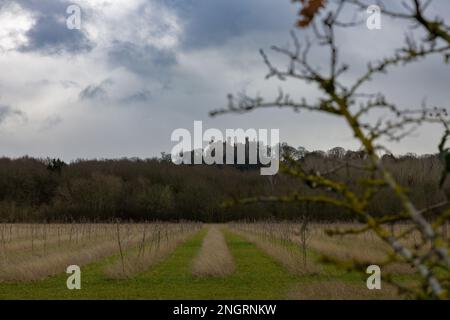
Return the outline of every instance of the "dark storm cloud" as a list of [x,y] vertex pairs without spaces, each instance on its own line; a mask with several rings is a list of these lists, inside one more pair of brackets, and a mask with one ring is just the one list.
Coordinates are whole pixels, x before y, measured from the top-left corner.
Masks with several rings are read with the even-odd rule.
[[28,44],[20,48],[20,50],[25,52],[32,51],[42,51],[49,54],[57,54],[65,52],[72,53],[79,53],[88,51],[92,49],[93,45],[80,30],[70,30],[66,27],[65,22],[58,21],[56,17],[45,16],[47,17],[39,17],[35,25],[26,35],[29,40]]
[[[293,26],[295,19],[295,7],[286,0],[274,6],[272,0],[238,0],[220,1],[198,0],[160,0],[152,1],[148,0],[148,5],[152,2],[158,2],[162,5],[170,8],[176,12],[181,19],[183,27],[182,47],[191,49],[205,47],[222,46],[230,40],[252,32],[278,32],[283,35]],[[64,53],[77,53],[89,51],[94,48],[95,44],[91,42],[84,32],[77,30],[70,30],[65,26],[66,10],[71,3],[67,0],[18,0],[21,6],[37,15],[36,23],[27,33],[28,43],[19,49],[26,52],[39,51],[47,54]],[[111,43],[108,49],[108,60],[112,66],[122,66],[134,73],[147,76],[166,77],[167,67],[177,64],[175,51],[168,49],[159,49],[151,45],[116,40]],[[82,11],[83,19],[89,19],[89,17]],[[140,10],[147,5],[143,3],[140,9]]]
[[[22,6],[22,7],[37,13],[53,15],[59,13],[65,15],[66,8],[71,4],[70,1],[64,0],[17,0],[16,2]],[[6,2],[11,2],[11,0],[6,0]]]
[[35,51],[44,52],[48,54],[57,54],[66,52],[71,53],[77,53],[89,51],[93,48],[94,44],[90,42],[82,30],[71,30],[67,28],[66,23],[67,14],[66,9],[72,3],[62,0],[20,0],[18,2],[21,6],[37,15],[37,19],[35,25],[27,32],[28,44],[19,49],[24,52]]
[[[297,30],[300,40],[310,31],[294,29],[298,7],[289,0],[113,0],[83,1],[82,22],[90,33],[89,38],[78,31],[68,30],[65,25],[66,7],[78,0],[0,0],[0,6],[6,2],[19,3],[24,10],[31,12],[36,25],[26,34],[28,46],[20,49],[27,54],[0,53],[0,63],[5,70],[0,74],[1,98],[12,106],[32,106],[26,130],[11,130],[15,135],[0,135],[3,153],[11,155],[33,154],[37,155],[62,154],[68,160],[82,156],[97,157],[124,155],[154,155],[171,148],[170,136],[173,129],[189,127],[195,119],[205,120],[205,126],[220,128],[279,128],[282,140],[294,145],[303,145],[309,149],[328,149],[340,144],[348,149],[359,147],[338,121],[305,112],[296,118],[286,111],[267,110],[236,116],[227,116],[209,119],[208,112],[226,105],[226,94],[245,90],[251,95],[259,93],[268,100],[276,97],[278,85],[297,99],[303,97],[312,102],[316,101],[318,91],[301,83],[264,81],[267,70],[258,53],[259,48],[265,49],[276,66],[283,68],[289,63],[268,49],[271,45],[288,46],[290,29]],[[448,68],[443,67],[441,58],[422,60],[418,65],[390,70],[388,76],[376,76],[364,92],[385,92],[389,99],[401,106],[417,107],[425,95],[433,106],[448,106]],[[369,31],[364,26],[343,30],[336,35],[342,61],[350,63],[351,68],[342,80],[349,84],[367,69],[367,62],[391,55],[404,43],[403,35],[411,30],[406,22],[392,23],[383,15],[383,30]],[[424,133],[422,140],[415,140],[398,151],[431,152],[434,148],[434,131]],[[21,111],[0,104],[0,123],[10,125],[25,116]],[[310,62],[325,73],[329,62],[329,53],[320,48],[315,50]],[[450,0],[435,1],[437,15],[443,16],[450,10]],[[92,112],[94,105],[110,105],[106,112]],[[71,58],[66,56],[91,49],[92,53]],[[104,133],[111,135],[111,145],[105,144]],[[149,143],[148,136],[162,137]],[[363,19],[368,15],[364,10],[360,12]],[[102,79],[114,79],[114,84],[107,82]],[[43,56],[55,52],[61,55]],[[40,144],[47,139],[53,143]]]
[[[231,39],[236,38],[250,32],[279,31],[285,33],[294,25],[296,8],[288,1],[282,1],[274,5],[273,0],[235,0],[221,1],[199,0],[148,0],[147,3],[157,2],[175,11],[181,19],[184,28],[183,45],[188,48],[204,47],[222,45]],[[88,39],[85,33],[79,30],[69,30],[65,25],[67,7],[72,3],[68,0],[17,0],[21,6],[37,15],[36,25],[26,34],[29,41],[27,45],[21,48],[22,51],[42,51],[48,53],[59,53],[64,52],[75,53],[89,51],[96,45]],[[129,69],[139,72],[150,71],[150,63],[175,63],[174,55],[168,52],[159,51],[155,48],[117,41],[112,44],[111,61],[124,65]],[[82,11],[82,19],[90,19],[89,12]],[[138,9],[144,13],[145,3]],[[147,59],[149,53],[155,55],[149,60]],[[131,51],[126,54],[122,51]],[[161,25],[162,30],[166,29]]]
[[296,7],[289,1],[277,1],[275,6],[273,0],[244,0],[213,1],[207,0],[189,1],[189,4],[180,5],[180,1],[167,1],[170,6],[175,8],[184,19],[185,29],[184,45],[188,48],[205,47],[222,45],[231,39],[236,38],[250,32],[275,32],[279,31],[285,33],[294,26]]

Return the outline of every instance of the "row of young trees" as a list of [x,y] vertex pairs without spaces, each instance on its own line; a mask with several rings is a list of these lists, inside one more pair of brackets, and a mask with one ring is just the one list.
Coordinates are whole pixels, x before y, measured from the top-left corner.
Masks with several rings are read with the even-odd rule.
[[[0,158],[0,221],[64,221],[77,220],[102,221],[116,218],[138,220],[177,220],[226,221],[241,219],[295,219],[306,214],[313,220],[325,220],[329,221],[349,219],[350,215],[343,209],[320,203],[253,203],[227,207],[226,200],[246,198],[258,195],[281,195],[290,190],[297,190],[303,194],[319,194],[314,185],[306,185],[286,175],[262,176],[256,166],[240,165],[222,165],[218,166],[198,165],[175,165],[164,155],[160,158],[149,159],[91,160],[81,160],[66,164],[59,160],[45,160],[26,157],[17,159]],[[446,197],[437,184],[442,167],[439,157],[434,155],[422,156],[407,155],[402,157],[385,156],[383,160],[392,170],[397,178],[409,191],[418,207],[425,207]],[[282,155],[295,159],[312,172],[341,179],[357,189],[357,181],[365,176],[360,167],[364,165],[364,153],[335,148],[327,152],[317,151],[309,152],[302,148],[295,148],[282,144]],[[373,200],[370,209],[373,215],[385,214],[398,209],[401,205],[387,189]]]

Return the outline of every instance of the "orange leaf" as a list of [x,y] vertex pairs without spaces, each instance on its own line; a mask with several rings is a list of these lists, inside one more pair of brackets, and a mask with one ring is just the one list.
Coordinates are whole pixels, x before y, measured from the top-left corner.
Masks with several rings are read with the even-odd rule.
[[297,24],[300,28],[306,27],[311,23],[315,16],[320,10],[322,8],[325,6],[326,0],[293,0],[293,2],[300,2],[302,3],[302,7],[299,13],[300,17],[301,17]]

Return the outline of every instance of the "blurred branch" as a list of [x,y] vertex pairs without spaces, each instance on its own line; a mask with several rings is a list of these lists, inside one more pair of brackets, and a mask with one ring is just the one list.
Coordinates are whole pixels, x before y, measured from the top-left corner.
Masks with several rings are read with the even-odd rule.
[[[295,192],[285,196],[268,196],[239,200],[235,200],[231,203],[245,204],[255,202],[312,202],[329,204],[347,209],[367,225],[360,230],[349,230],[345,233],[350,234],[370,229],[395,252],[393,259],[399,258],[414,266],[421,277],[424,290],[420,295],[430,290],[435,298],[448,298],[448,279],[437,277],[436,269],[448,269],[450,265],[449,249],[436,225],[426,219],[424,215],[429,211],[439,209],[448,203],[440,203],[421,210],[417,209],[410,197],[407,190],[398,183],[378,155],[377,151],[387,149],[381,144],[374,144],[375,140],[385,141],[390,140],[399,141],[425,123],[443,123],[446,131],[440,144],[439,149],[446,162],[441,185],[450,169],[450,150],[444,146],[450,133],[446,109],[428,108],[423,104],[421,109],[403,109],[387,101],[383,94],[369,95],[359,92],[360,88],[368,82],[377,74],[385,74],[390,66],[407,65],[434,54],[448,54],[450,50],[449,29],[442,21],[425,19],[424,12],[429,4],[416,0],[412,0],[413,6],[405,5],[406,13],[388,11],[383,7],[383,12],[394,18],[408,19],[418,22],[431,36],[420,45],[410,36],[406,38],[406,44],[397,50],[393,56],[374,63],[368,63],[366,71],[354,80],[352,85],[345,86],[339,81],[340,77],[348,71],[349,66],[340,63],[338,47],[336,43],[335,27],[342,27],[338,19],[345,2],[366,9],[368,5],[358,0],[339,0],[333,9],[323,13],[324,1],[310,14],[301,26],[310,26],[319,46],[327,49],[329,56],[329,70],[327,74],[319,72],[320,68],[311,64],[308,58],[311,52],[312,43],[307,40],[303,46],[292,31],[293,50],[273,46],[271,50],[288,58],[288,67],[284,70],[277,68],[270,60],[268,55],[261,49],[261,56],[269,71],[266,78],[275,77],[281,81],[292,79],[316,85],[322,93],[322,97],[312,104],[307,102],[304,98],[296,102],[281,90],[277,98],[269,102],[258,96],[253,98],[245,94],[239,94],[237,98],[230,94],[228,108],[212,111],[211,116],[231,112],[248,112],[259,108],[276,107],[288,107],[296,111],[305,110],[329,114],[341,118],[351,130],[354,136],[361,144],[366,156],[366,170],[367,176],[358,182],[359,192],[352,191],[345,183],[327,178],[345,167],[341,165],[323,173],[313,172],[307,173],[297,162],[290,161],[281,168],[283,173],[300,179],[311,188],[318,189],[333,195],[301,195]],[[367,206],[381,188],[389,188],[401,205],[400,211],[378,219],[367,212]],[[431,247],[425,252],[401,243],[400,239],[416,231],[420,233],[424,243],[428,243]],[[411,223],[411,228],[398,236],[387,230],[386,224],[402,221]],[[386,111],[390,117],[381,117],[374,123],[366,122],[361,118],[376,110]],[[448,219],[448,213],[443,211],[435,220]],[[307,8],[313,1],[301,1]],[[359,109],[355,112],[353,107],[359,101]],[[437,39],[444,40],[445,44],[437,44]]]

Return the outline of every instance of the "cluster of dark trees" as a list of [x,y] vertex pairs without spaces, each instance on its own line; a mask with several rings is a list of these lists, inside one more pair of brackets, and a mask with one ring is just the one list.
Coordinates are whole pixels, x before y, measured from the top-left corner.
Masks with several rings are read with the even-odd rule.
[[[241,199],[260,195],[285,194],[296,191],[306,194],[316,194],[317,190],[281,173],[274,176],[261,176],[257,166],[240,165],[174,165],[170,160],[170,156],[164,155],[157,159],[80,160],[67,164],[57,159],[37,159],[26,157],[16,159],[0,158],[0,222],[37,221],[102,221],[115,219],[146,220],[196,220],[208,222],[215,221],[220,222],[241,219],[295,219],[306,215],[314,220],[341,220],[350,219],[351,215],[343,209],[316,203],[278,203],[262,202],[243,205],[223,206],[224,201],[231,199]],[[383,158],[401,184],[410,190],[414,200],[419,207],[427,207],[446,198],[439,186],[439,181],[442,165],[438,155],[417,156],[410,154],[396,158],[388,155]],[[364,153],[335,148],[327,152],[318,151],[308,152],[303,148],[295,148],[282,144],[282,154],[302,163],[305,169],[326,172],[343,163],[350,164],[333,173],[333,177],[357,188],[356,181],[365,175],[358,167],[365,164]],[[371,205],[371,211],[374,215],[387,213],[400,209],[400,203],[386,190],[379,193]]]
[[[210,141],[208,145],[205,149],[197,149],[180,153],[174,160],[177,163],[188,164],[193,165],[197,163],[208,164],[207,157],[217,166],[221,168],[221,165],[230,165],[241,170],[251,170],[269,166],[271,157],[277,157],[272,151],[270,146],[260,143],[256,140],[250,140],[247,136],[244,143],[237,142],[236,139],[233,144],[230,138],[226,141]],[[161,158],[168,160],[172,160],[172,156],[163,153]],[[281,149],[284,148],[292,148],[286,144],[283,144]],[[220,164],[216,163],[220,160]],[[221,149],[221,154],[219,153]]]

